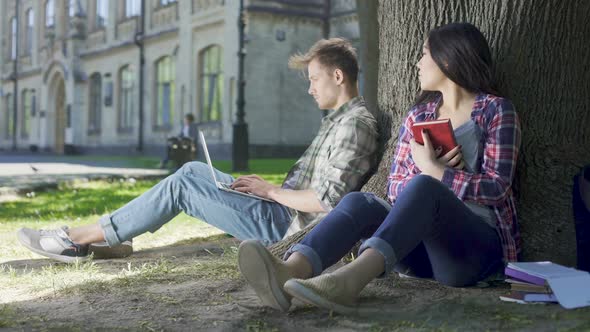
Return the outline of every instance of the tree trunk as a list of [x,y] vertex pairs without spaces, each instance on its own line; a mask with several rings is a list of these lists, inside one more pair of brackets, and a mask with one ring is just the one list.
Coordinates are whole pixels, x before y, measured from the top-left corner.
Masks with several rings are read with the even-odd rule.
[[364,97],[368,110],[375,116],[382,114],[378,110],[377,100],[378,90],[379,49],[379,27],[377,19],[378,0],[356,0],[356,6],[358,18],[360,35],[360,46],[358,52],[360,59],[360,67],[363,80],[360,93]]
[[518,200],[517,209],[523,242],[523,260],[550,260],[569,265],[575,265],[575,238],[571,204],[572,178],[584,164],[590,162],[590,118],[587,101],[590,88],[590,47],[588,43],[590,34],[590,1],[565,1],[502,0],[494,1],[425,1],[413,0],[395,1],[379,0],[379,58],[378,105],[380,110],[391,115],[393,132],[377,173],[363,189],[385,196],[386,182],[399,128],[419,88],[415,66],[421,53],[422,44],[430,28],[452,22],[469,22],[479,27],[489,41],[497,67],[501,91],[512,100],[521,119],[523,138],[515,186]]
[[[379,31],[378,117],[381,135],[391,134],[391,138],[383,141],[384,153],[377,172],[364,187],[363,191],[373,192],[385,198],[387,178],[400,126],[419,90],[419,85],[415,65],[419,59],[423,42],[431,28],[450,22],[470,22],[479,27],[490,43],[503,95],[511,99],[520,117],[523,135],[521,150],[514,187],[517,195],[517,210],[523,244],[523,260],[550,260],[571,266],[575,264],[575,237],[571,203],[572,179],[582,166],[590,162],[590,118],[587,101],[590,88],[590,23],[590,1],[579,0],[569,1],[498,0],[492,1],[466,0],[435,0],[431,1],[409,0],[380,0],[377,12]],[[302,233],[274,247],[276,253],[302,237]]]

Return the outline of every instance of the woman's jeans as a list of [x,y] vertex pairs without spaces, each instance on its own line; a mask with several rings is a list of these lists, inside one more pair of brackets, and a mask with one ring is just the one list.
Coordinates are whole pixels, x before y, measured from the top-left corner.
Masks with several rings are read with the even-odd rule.
[[[148,231],[154,232],[177,215],[182,211],[224,231],[239,239],[256,238],[267,244],[281,240],[290,225],[291,217],[289,209],[282,205],[219,190],[214,182],[208,165],[200,162],[189,162],[143,194],[109,215],[102,217],[99,222],[102,228],[107,242],[111,247]],[[231,176],[215,170],[217,181],[231,183],[235,179]]]
[[353,192],[345,196],[333,211],[323,220],[298,244],[294,246],[287,252],[286,257],[296,251],[306,256],[312,266],[314,275],[318,275],[326,268],[337,262],[352,249],[359,240],[365,239],[359,251],[359,255],[366,249],[371,248],[382,254],[385,260],[385,274],[395,271],[413,276],[424,278],[432,277],[443,284],[456,287],[471,285],[497,271],[503,264],[503,253],[500,240],[496,230],[475,214],[447,187],[436,179],[420,174],[410,181],[392,206],[370,193]]

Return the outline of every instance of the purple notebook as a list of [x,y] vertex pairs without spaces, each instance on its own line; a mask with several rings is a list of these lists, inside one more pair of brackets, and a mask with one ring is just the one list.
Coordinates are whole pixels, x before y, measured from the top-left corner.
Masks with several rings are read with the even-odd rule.
[[547,284],[545,279],[543,278],[532,275],[525,272],[520,271],[512,269],[511,267],[507,266],[505,269],[505,275],[530,283],[543,286]]

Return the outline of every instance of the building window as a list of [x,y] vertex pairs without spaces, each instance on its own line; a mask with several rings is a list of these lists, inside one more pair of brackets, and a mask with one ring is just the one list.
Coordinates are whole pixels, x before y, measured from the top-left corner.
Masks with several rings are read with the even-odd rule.
[[74,17],[77,13],[77,0],[69,0],[68,9],[69,17]]
[[48,27],[53,27],[54,25],[55,8],[53,0],[48,0],[45,4],[45,26]]
[[106,26],[106,22],[108,15],[108,0],[96,0],[96,6],[95,11],[96,9],[95,26],[96,28],[100,28]]
[[156,127],[169,127],[174,119],[174,107],[175,71],[175,66],[171,56],[166,56],[157,61],[156,66],[156,118],[154,123]]
[[222,50],[220,46],[215,45],[207,48],[201,52],[200,61],[200,98],[201,122],[219,121],[221,119],[222,107],[223,82],[222,65]]
[[125,0],[125,17],[128,17],[139,16],[141,11],[141,0]]
[[166,6],[170,4],[175,3],[178,1],[176,0],[160,0],[160,5],[162,6]]
[[32,91],[25,89],[22,93],[22,104],[21,129],[21,138],[28,138],[30,133],[31,122],[32,104]]
[[10,59],[13,60],[17,59],[16,58],[16,53],[17,33],[17,22],[15,17],[14,17],[10,19],[11,33],[11,37],[10,41],[11,45]]
[[100,73],[95,73],[91,75],[89,82],[90,82],[89,87],[89,102],[88,125],[88,134],[93,134],[100,133],[101,127],[102,85],[102,81]]
[[5,138],[8,139],[12,137],[14,131],[13,122],[13,115],[12,106],[13,108],[12,96],[11,94],[7,94],[5,98],[5,103],[4,108],[5,112],[4,117],[4,122],[5,120],[4,126]]
[[30,55],[32,51],[33,34],[34,28],[33,30],[34,24],[34,13],[32,8],[27,10],[26,15],[26,19],[27,21],[26,30],[25,51],[27,55]]
[[119,75],[119,84],[120,90],[118,122],[118,126],[119,130],[128,130],[132,129],[132,117],[134,105],[133,91],[134,85],[134,75],[129,65],[122,67]]

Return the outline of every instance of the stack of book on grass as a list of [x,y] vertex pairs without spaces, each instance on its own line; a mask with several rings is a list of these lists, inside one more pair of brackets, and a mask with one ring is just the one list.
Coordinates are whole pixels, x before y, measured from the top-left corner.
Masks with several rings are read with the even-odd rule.
[[500,296],[500,300],[521,303],[537,303],[558,302],[565,308],[576,308],[590,305],[590,275],[586,272],[563,266],[550,262],[518,262],[513,263],[509,263],[505,269],[506,280],[511,286],[511,290],[510,294]]
[[516,278],[507,278],[505,281],[510,284],[510,293],[499,297],[504,301],[522,303],[535,303],[558,302],[550,287],[549,287],[545,281],[540,285],[524,280]]

